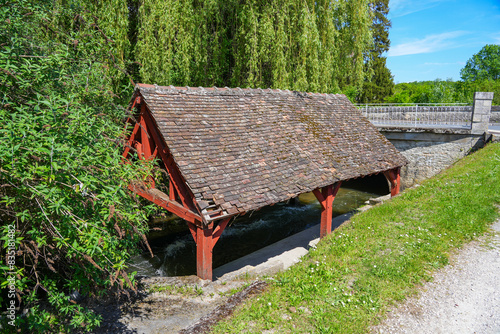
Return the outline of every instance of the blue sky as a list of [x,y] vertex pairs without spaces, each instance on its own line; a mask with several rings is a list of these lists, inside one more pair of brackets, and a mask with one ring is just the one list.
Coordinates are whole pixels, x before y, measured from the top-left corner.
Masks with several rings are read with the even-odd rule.
[[391,46],[387,54],[387,65],[394,77],[394,83],[441,79],[445,80],[450,78],[455,81],[460,80],[460,71],[471,56],[479,51],[485,44],[500,44],[500,0],[390,0],[389,18],[393,24],[389,31]]

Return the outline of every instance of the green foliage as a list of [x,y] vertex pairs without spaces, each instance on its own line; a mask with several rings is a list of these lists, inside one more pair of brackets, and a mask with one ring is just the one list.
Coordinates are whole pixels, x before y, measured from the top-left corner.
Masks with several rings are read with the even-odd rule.
[[419,103],[423,104],[428,103],[473,103],[474,92],[494,92],[493,105],[500,105],[500,80],[479,80],[471,82],[458,81],[454,82],[450,80],[444,81],[437,79],[433,81],[426,81],[406,83],[401,83],[396,85],[393,95],[386,98],[384,102],[393,103]]
[[470,102],[473,100],[474,92],[494,92],[493,102],[492,100],[493,105],[500,105],[500,79],[498,80],[478,80],[471,82],[464,82],[460,81],[456,82],[456,100],[460,102]]
[[[135,289],[133,275],[126,275],[126,262],[146,230],[145,222],[147,210],[131,197],[127,189],[130,180],[148,172],[151,166],[121,163],[124,111],[119,105],[124,102],[119,95],[122,91],[127,99],[131,91],[124,68],[129,46],[123,34],[127,13],[122,10],[110,21],[111,9],[106,12],[106,6],[120,6],[121,1],[110,1],[94,7],[71,1],[65,2],[16,0],[0,6],[0,212],[3,232],[8,224],[15,224],[17,241],[16,268],[16,305],[21,307],[17,312],[16,325],[25,332],[62,332],[91,329],[100,323],[99,317],[69,297],[75,290],[83,297],[101,296],[105,293],[126,293],[126,289]],[[6,241],[3,235],[0,264],[2,306],[8,301],[5,285],[8,268],[5,264]]]
[[478,53],[473,55],[467,62],[465,66],[460,72],[462,80],[466,81],[489,80],[500,80],[500,45],[488,44],[483,47]]
[[420,187],[407,190],[397,197],[388,202],[356,215],[323,240],[298,263],[286,271],[278,274],[265,292],[249,301],[234,313],[231,318],[218,323],[212,333],[229,333],[242,332],[261,333],[265,331],[289,333],[365,333],[378,323],[385,312],[398,302],[417,292],[424,281],[430,280],[433,271],[447,264],[449,254],[459,247],[487,231],[489,225],[499,217],[500,185],[497,181],[500,177],[500,144],[491,144],[481,150],[463,159],[446,171],[424,182]]
[[387,98],[385,102],[394,103],[437,103],[454,102],[455,84],[451,81],[444,81],[437,79],[434,81],[429,81],[406,83],[397,84],[395,87],[394,95]]
[[392,95],[394,87],[393,77],[386,65],[386,57],[382,57],[383,53],[389,50],[390,43],[389,36],[389,30],[391,23],[387,17],[389,10],[388,0],[376,0],[370,2],[370,7],[373,19],[373,23],[371,28],[373,37],[373,47],[366,53],[365,60],[365,69],[367,76],[363,84],[363,88],[361,93],[357,100],[358,102],[367,103],[378,103],[383,102],[386,97]]
[[362,103],[379,103],[383,102],[385,98],[391,97],[394,92],[394,84],[392,75],[390,71],[386,65],[386,57],[378,57],[371,62],[371,66],[373,71],[373,76],[369,79],[365,80],[361,94],[357,100]]
[[141,64],[140,71],[141,81],[163,85],[266,87],[317,92],[336,92],[350,86],[360,87],[364,78],[363,55],[371,43],[371,20],[367,0],[328,2],[288,0],[274,0],[270,1],[254,0],[243,2],[231,0],[173,1],[145,0],[138,9],[137,40],[133,53],[137,62]]

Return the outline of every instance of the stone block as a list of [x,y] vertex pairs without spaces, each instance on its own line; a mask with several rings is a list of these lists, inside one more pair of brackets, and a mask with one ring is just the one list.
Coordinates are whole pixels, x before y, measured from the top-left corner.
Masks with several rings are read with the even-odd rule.
[[471,133],[473,135],[481,135],[488,131],[488,123],[474,123],[472,124]]
[[494,95],[494,93],[492,92],[475,92],[474,96],[474,100],[492,100]]
[[491,100],[475,100],[474,105],[475,112],[485,111],[490,112],[491,108]]
[[485,133],[488,129],[491,112],[491,107],[493,96],[493,92],[476,92],[474,96],[473,115],[473,122],[471,130],[471,134],[475,135]]
[[489,123],[490,119],[490,113],[485,113],[487,114],[482,114],[480,118],[480,122],[487,123]]

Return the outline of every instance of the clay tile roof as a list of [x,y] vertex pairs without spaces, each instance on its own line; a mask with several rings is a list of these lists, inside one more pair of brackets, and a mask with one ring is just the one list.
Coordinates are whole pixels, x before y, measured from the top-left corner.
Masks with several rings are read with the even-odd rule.
[[153,85],[138,84],[135,93],[141,95],[152,115],[183,177],[199,203],[214,203],[230,215],[258,209],[337,182],[382,172],[406,164],[406,160],[395,148],[350,102],[344,95],[302,93],[293,91],[252,89],[164,87]]

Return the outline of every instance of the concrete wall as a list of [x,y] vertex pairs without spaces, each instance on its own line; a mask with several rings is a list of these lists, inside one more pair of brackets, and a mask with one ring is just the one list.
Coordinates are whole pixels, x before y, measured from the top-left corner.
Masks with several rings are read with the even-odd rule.
[[381,131],[408,160],[409,164],[401,169],[401,184],[403,189],[407,187],[411,186],[437,174],[468,154],[472,151],[484,146],[484,135],[457,134],[425,132],[398,132],[393,130],[391,131]]

